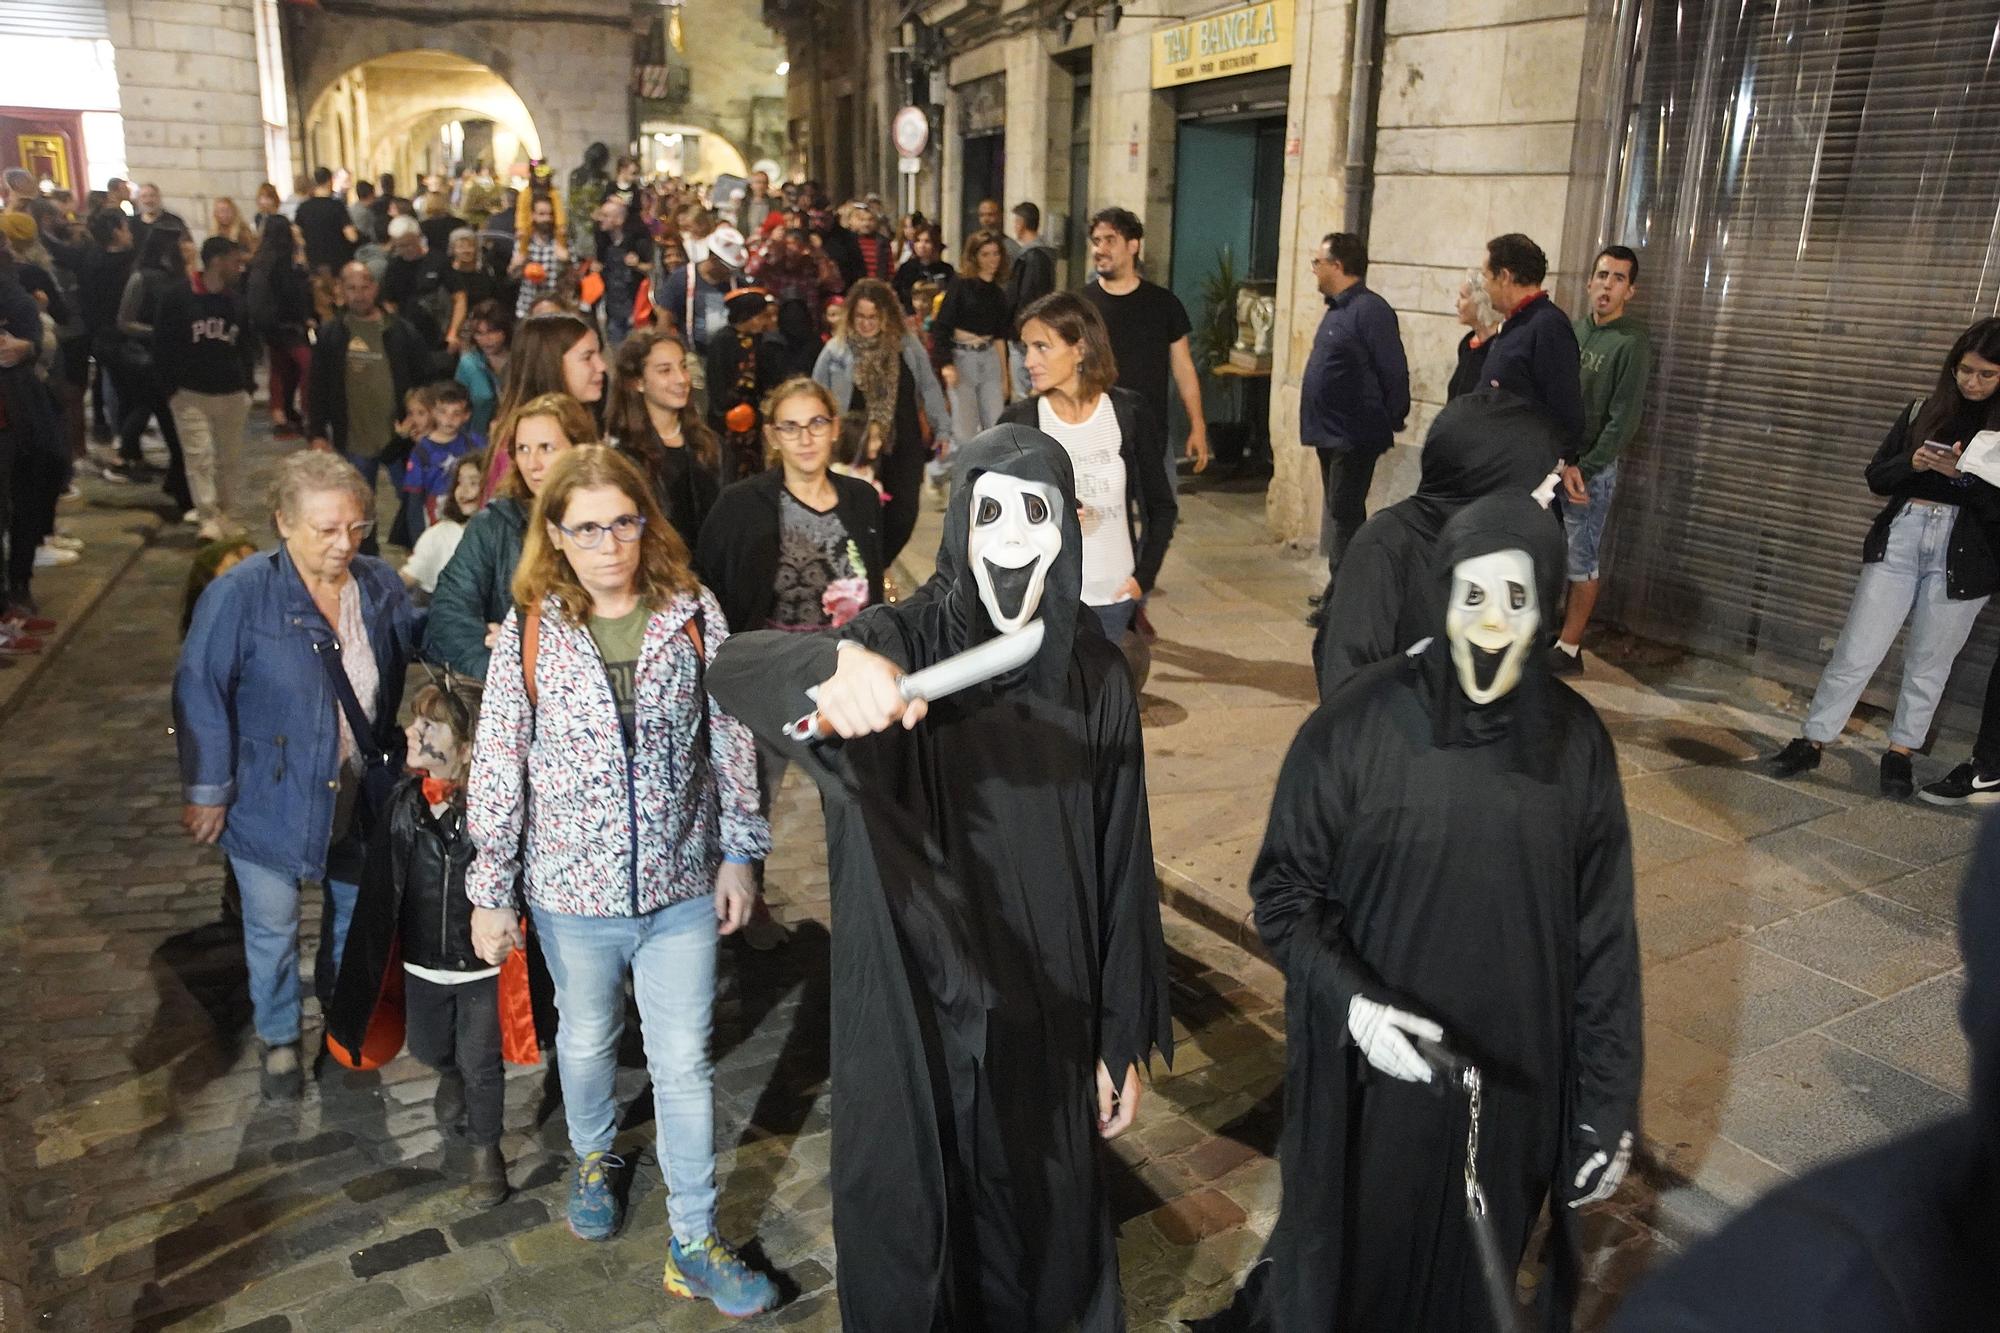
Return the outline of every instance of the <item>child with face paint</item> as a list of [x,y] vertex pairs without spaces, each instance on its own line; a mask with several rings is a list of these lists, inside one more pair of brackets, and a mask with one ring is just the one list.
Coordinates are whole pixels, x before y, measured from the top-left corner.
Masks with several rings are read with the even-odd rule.
[[409,1053],[441,1074],[434,1105],[442,1132],[462,1132],[472,1148],[463,1179],[468,1203],[488,1208],[504,1200],[509,1188],[500,1147],[504,1095],[499,968],[485,963],[474,950],[465,878],[474,850],[465,830],[464,782],[472,753],[475,708],[470,690],[451,682],[421,689],[405,732],[410,773],[395,791],[372,839],[342,966],[328,1018],[329,1049],[349,1066],[393,1055],[370,1044],[382,999],[402,987]]

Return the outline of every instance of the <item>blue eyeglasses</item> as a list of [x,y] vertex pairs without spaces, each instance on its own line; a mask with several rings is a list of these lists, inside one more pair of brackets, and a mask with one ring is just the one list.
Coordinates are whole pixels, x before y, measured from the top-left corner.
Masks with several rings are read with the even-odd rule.
[[612,521],[609,525],[587,522],[573,528],[557,523],[556,527],[582,549],[593,550],[600,546],[606,533],[611,533],[620,544],[629,544],[640,539],[646,521],[643,515],[626,514]]

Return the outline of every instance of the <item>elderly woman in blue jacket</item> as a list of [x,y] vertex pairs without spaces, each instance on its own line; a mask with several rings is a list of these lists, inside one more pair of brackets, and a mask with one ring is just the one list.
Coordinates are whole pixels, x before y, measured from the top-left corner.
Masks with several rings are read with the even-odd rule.
[[[373,529],[371,490],[352,466],[333,453],[302,451],[284,460],[272,493],[278,548],[245,560],[206,588],[197,604],[173,684],[176,731],[185,802],[182,824],[198,843],[222,845],[240,884],[254,1026],[263,1048],[262,1091],[273,1100],[300,1096],[299,884],[305,879],[324,882],[328,895],[314,975],[321,996],[330,992],[357,890],[363,848],[348,827],[366,754],[401,755],[397,714],[414,635],[415,613],[395,569],[358,551]],[[333,673],[341,673],[368,722],[368,736],[353,736]]]

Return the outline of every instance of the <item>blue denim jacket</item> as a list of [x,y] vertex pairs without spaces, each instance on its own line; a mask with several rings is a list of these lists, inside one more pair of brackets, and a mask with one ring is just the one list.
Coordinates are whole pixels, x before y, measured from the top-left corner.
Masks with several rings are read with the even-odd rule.
[[[306,880],[322,877],[333,826],[339,783],[338,703],[314,645],[328,646],[335,637],[282,546],[244,561],[208,587],[198,601],[176,672],[173,694],[177,746],[186,802],[229,807],[220,846],[229,854]],[[372,744],[397,755],[403,748],[397,712],[417,630],[417,615],[396,572],[381,560],[357,555],[352,566],[380,679]]]

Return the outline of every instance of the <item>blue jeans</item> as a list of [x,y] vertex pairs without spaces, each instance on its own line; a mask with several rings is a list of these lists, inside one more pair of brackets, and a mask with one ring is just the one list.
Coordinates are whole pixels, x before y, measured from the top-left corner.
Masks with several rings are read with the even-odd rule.
[[1598,580],[1600,565],[1599,556],[1603,532],[1616,488],[1618,465],[1615,461],[1586,482],[1588,501],[1584,506],[1563,500],[1562,517],[1567,543],[1567,577],[1569,582],[1587,582]]
[[615,1133],[614,1083],[624,1018],[625,980],[630,975],[642,1023],[646,1060],[654,1090],[657,1149],[669,1191],[668,1218],[675,1238],[687,1246],[713,1233],[716,1203],[712,1067],[709,1048],[715,987],[717,930],[713,897],[706,895],[636,917],[599,918],[530,909],[556,989],[558,1065],[571,1147],[578,1158],[612,1149]]
[[1115,645],[1119,643],[1124,635],[1132,626],[1141,602],[1135,599],[1104,605],[1089,606],[1089,610],[1095,614],[1106,638]]
[[949,393],[953,413],[952,436],[954,443],[968,442],[981,432],[997,424],[1003,407],[1003,344],[996,340],[980,350],[954,344],[951,362],[956,371],[957,383]]
[[1893,519],[1883,560],[1864,564],[1845,625],[1820,679],[1802,734],[1821,745],[1839,736],[1861,694],[1908,618],[1910,626],[1897,705],[1889,734],[1890,744],[1916,749],[1924,743],[1955,660],[1987,599],[1953,600],[1946,595],[1946,559],[1952,529],[1960,511],[1956,506],[1910,503]]
[[[300,1039],[299,882],[287,872],[231,856],[241,895],[244,941],[254,1028],[260,1041],[270,1046],[294,1043]],[[333,960],[341,958],[358,891],[357,884],[335,880],[328,883],[333,909],[331,922],[322,922],[322,930],[331,930]],[[316,977],[316,985],[324,994],[330,991],[331,977]]]

